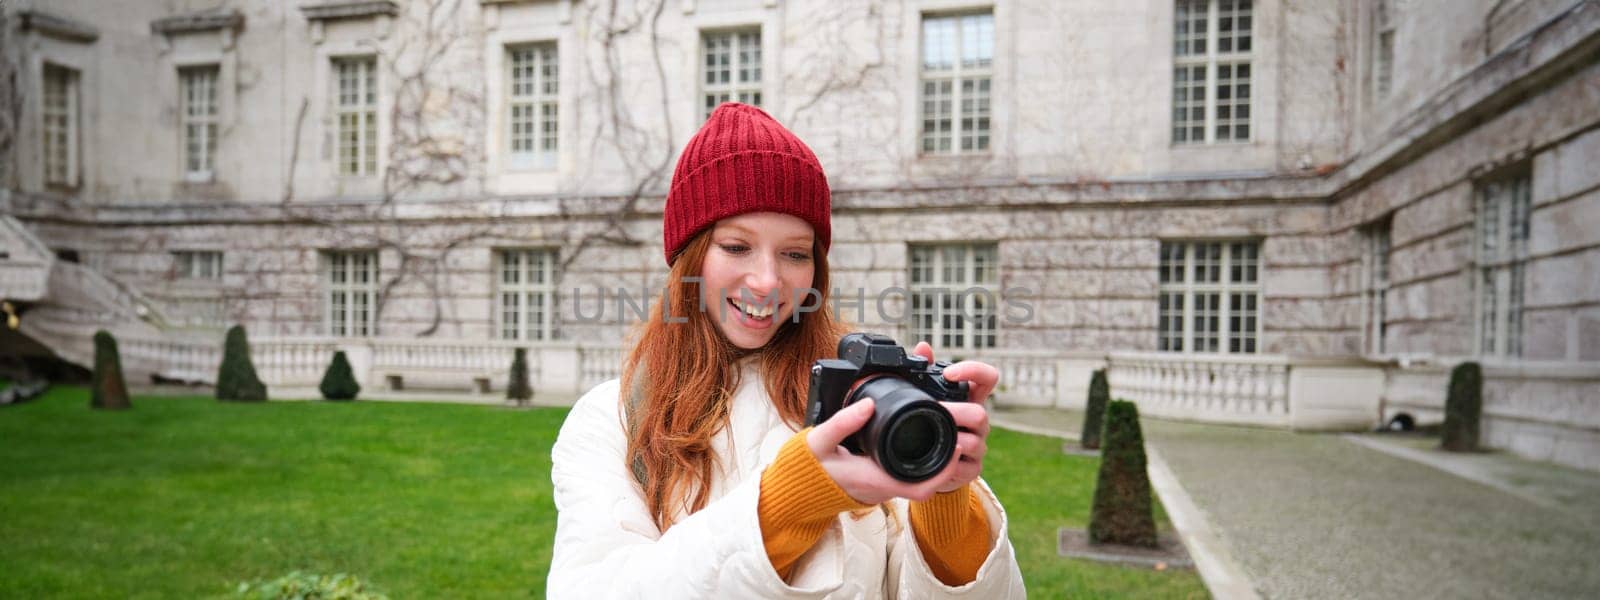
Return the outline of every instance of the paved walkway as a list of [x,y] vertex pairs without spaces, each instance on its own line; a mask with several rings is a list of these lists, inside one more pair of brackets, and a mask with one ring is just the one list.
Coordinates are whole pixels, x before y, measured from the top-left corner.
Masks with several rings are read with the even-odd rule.
[[[1600,474],[1526,461],[1501,453],[1462,456],[1435,451],[1430,440],[1386,435],[1297,434],[1281,431],[1144,420],[1148,445],[1157,450],[1232,558],[1264,598],[1594,598],[1600,582]],[[1081,417],[1057,410],[997,411],[995,420],[1077,435]]]

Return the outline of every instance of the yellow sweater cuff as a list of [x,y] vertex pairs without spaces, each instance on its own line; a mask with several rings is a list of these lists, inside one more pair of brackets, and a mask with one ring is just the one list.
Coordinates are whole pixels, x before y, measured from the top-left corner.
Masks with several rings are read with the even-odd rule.
[[934,575],[946,585],[959,586],[974,580],[989,551],[989,535],[987,517],[981,500],[969,484],[953,491],[937,494],[927,502],[912,502],[909,510],[911,524],[917,543]]
[[807,428],[797,433],[787,441],[761,476],[758,513],[765,549],[776,572],[786,580],[796,561],[816,543],[839,513],[869,507],[855,501],[836,484],[823,468],[806,443]]

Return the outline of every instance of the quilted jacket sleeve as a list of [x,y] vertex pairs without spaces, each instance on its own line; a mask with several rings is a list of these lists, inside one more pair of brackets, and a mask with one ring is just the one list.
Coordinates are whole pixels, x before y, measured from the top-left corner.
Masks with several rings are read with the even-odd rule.
[[[939,581],[927,564],[909,526],[900,528],[890,539],[887,575],[884,582],[886,598],[1026,598],[1026,591],[1007,532],[1008,522],[1003,508],[987,484],[980,479],[972,491],[979,496],[985,509],[990,531],[990,550],[978,572],[975,580],[960,586],[948,586]],[[910,523],[907,501],[898,500],[894,506],[898,522],[905,524]]]
[[559,514],[547,590],[549,598],[601,598],[820,597],[837,588],[837,584],[814,589],[792,588],[777,576],[766,554],[758,519],[759,478],[751,478],[699,511],[679,521],[664,534],[655,527],[624,458],[626,445],[618,412],[618,383],[613,381],[596,387],[578,401],[563,425],[552,452],[554,499]]

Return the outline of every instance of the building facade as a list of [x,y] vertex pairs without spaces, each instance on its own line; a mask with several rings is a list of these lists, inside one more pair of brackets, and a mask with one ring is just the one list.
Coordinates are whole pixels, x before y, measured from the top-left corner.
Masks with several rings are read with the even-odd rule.
[[4,45],[15,87],[6,127],[4,296],[21,308],[21,331],[79,361],[95,327],[121,331],[135,370],[204,380],[223,326],[243,323],[274,386],[290,389],[319,374],[333,348],[347,348],[367,384],[499,386],[511,346],[533,346],[545,388],[575,391],[613,373],[637,306],[664,281],[659,215],[677,152],[718,102],[759,104],[813,146],[829,176],[834,200],[833,286],[842,316],[862,329],[933,342],[944,354],[991,359],[1006,372],[1001,403],[1079,406],[1090,370],[1109,366],[1113,388],[1153,415],[1309,429],[1375,427],[1399,415],[1438,420],[1449,367],[1469,359],[1485,365],[1486,440],[1529,456],[1600,469],[1600,2],[1151,0],[1122,3],[1020,1],[554,0],[129,1],[7,2]]

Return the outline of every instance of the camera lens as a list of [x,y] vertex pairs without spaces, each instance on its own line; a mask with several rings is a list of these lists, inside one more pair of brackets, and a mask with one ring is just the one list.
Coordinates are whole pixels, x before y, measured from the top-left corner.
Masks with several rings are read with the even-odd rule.
[[866,455],[873,457],[888,474],[901,481],[917,482],[926,480],[943,470],[952,458],[955,444],[956,428],[953,419],[944,407],[910,382],[895,376],[879,375],[857,385],[846,401],[850,403],[870,396],[875,404],[872,420],[853,436],[855,445]]
[[917,412],[903,417],[890,428],[889,437],[891,452],[903,462],[912,463],[922,462],[935,446],[936,438],[936,424],[929,415],[923,412]]

